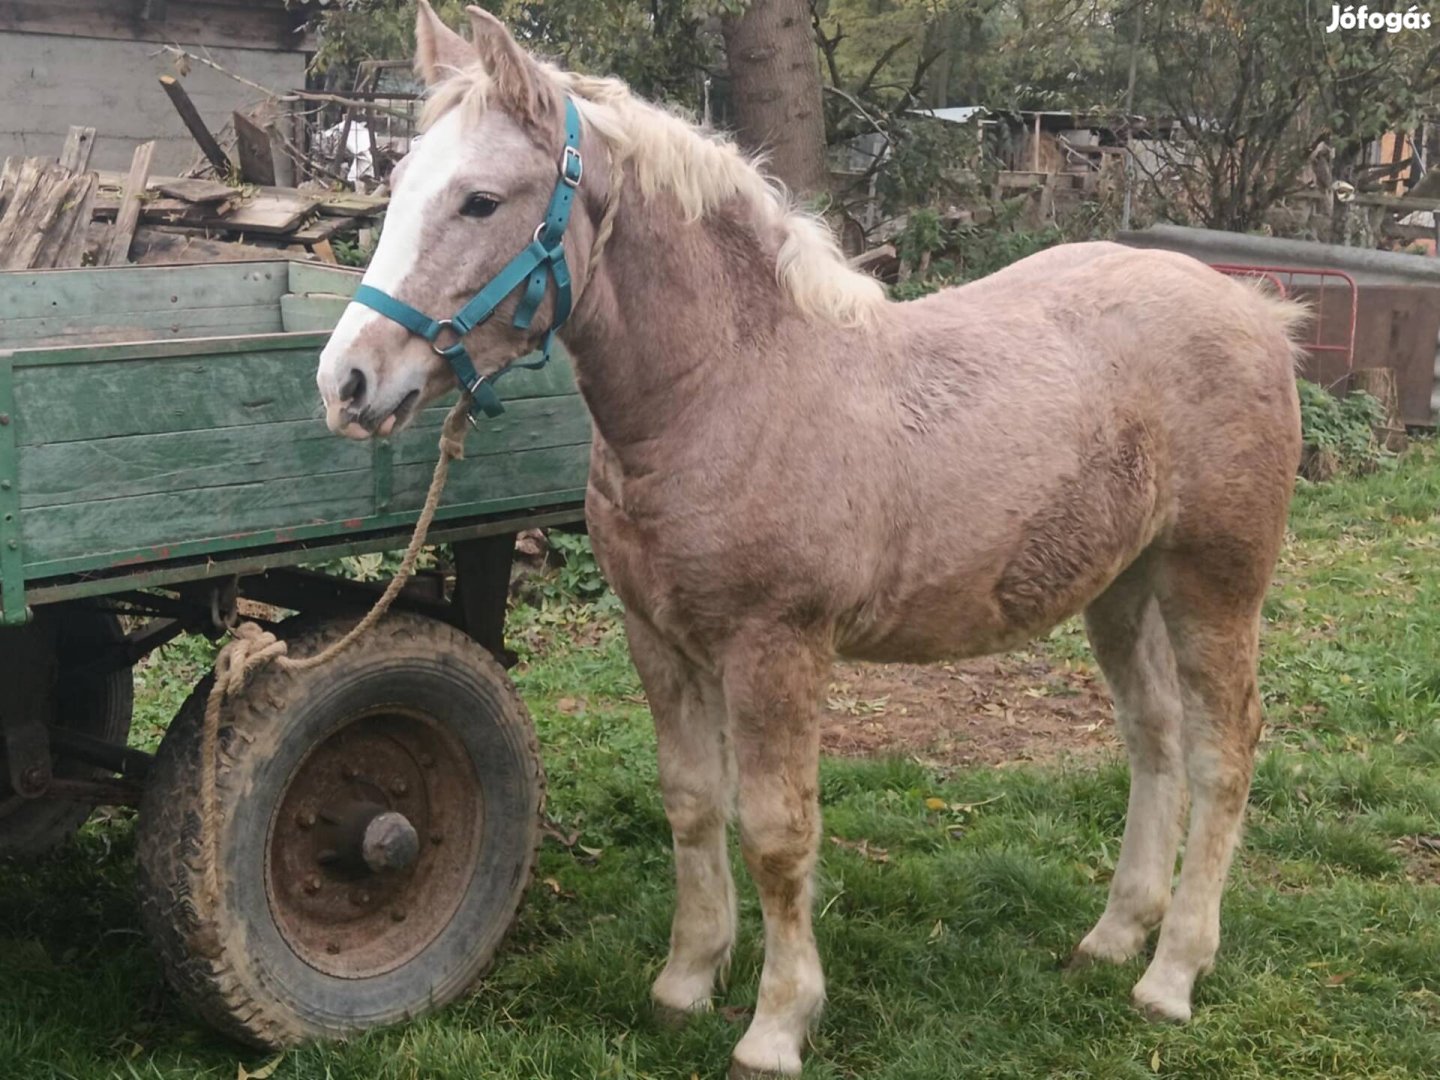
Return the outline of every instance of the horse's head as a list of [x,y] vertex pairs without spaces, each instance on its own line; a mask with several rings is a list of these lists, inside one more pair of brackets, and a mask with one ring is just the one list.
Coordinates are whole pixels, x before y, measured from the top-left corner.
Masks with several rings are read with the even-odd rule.
[[[555,76],[523,50],[500,22],[480,8],[470,7],[473,43],[446,27],[424,0],[418,2],[416,67],[434,92],[427,111],[431,124],[391,177],[392,195],[382,235],[364,279],[368,295],[384,294],[413,311],[416,319],[450,320],[539,236],[557,189],[557,164],[566,160],[566,102]],[[331,430],[357,439],[389,434],[409,422],[423,405],[457,386],[452,366],[438,351],[454,344],[458,334],[447,324],[429,339],[379,310],[357,302],[348,306],[321,356],[317,379]],[[517,316],[517,307],[526,303],[524,283],[504,297],[493,315],[463,333],[464,350],[479,376],[489,375],[534,348],[555,321],[557,286],[547,275],[543,296],[528,318]],[[564,237],[569,266],[579,271],[593,231],[578,205]]]

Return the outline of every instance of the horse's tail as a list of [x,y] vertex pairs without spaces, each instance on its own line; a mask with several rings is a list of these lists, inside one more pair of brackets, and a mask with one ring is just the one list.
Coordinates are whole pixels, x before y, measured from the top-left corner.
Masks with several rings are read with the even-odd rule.
[[1264,321],[1278,328],[1289,344],[1292,363],[1298,373],[1306,358],[1308,341],[1304,332],[1313,319],[1313,309],[1309,300],[1285,296],[1278,292],[1274,283],[1267,277],[1232,278],[1249,292]]

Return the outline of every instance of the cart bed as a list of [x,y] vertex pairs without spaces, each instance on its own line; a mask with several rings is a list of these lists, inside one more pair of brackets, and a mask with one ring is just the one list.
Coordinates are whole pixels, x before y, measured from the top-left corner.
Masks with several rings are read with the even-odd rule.
[[[26,605],[114,589],[114,578],[206,576],[218,561],[267,552],[264,566],[314,559],[318,550],[388,546],[414,522],[431,478],[447,400],[426,411],[398,437],[353,443],[330,434],[320,416],[314,380],[318,354],[360,276],[338,268],[278,261],[254,263],[0,273],[0,622],[23,622]],[[505,415],[482,423],[467,441],[467,458],[453,467],[437,523],[440,537],[466,523],[495,527],[580,519],[588,463],[589,422],[566,359],[562,357],[542,371],[517,371],[504,382]]]

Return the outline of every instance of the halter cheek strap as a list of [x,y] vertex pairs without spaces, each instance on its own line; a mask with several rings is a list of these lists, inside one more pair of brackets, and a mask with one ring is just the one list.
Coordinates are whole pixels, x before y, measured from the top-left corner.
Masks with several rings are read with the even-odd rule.
[[[565,98],[565,145],[559,164],[559,176],[543,221],[536,229],[533,240],[451,318],[438,320],[377,288],[362,283],[352,298],[428,341],[435,352],[446,360],[472,398],[470,418],[473,425],[477,409],[494,418],[505,410],[492,384],[507,372],[517,368],[539,369],[549,362],[555,332],[565,323],[572,309],[571,278],[565,256],[563,239],[584,170],[579,145],[581,132],[579,113],[570,97]],[[518,329],[528,330],[552,280],[554,284],[554,309],[550,327],[545,331],[539,360],[528,363],[514,361],[485,376],[479,375],[463,343],[465,335],[489,319],[501,302],[524,285],[511,325]],[[451,345],[441,346],[438,339],[447,331],[457,338]]]

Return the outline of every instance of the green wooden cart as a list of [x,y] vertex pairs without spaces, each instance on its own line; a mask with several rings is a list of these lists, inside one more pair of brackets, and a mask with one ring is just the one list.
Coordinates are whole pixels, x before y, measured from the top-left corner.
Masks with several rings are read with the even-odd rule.
[[64,840],[98,804],[136,805],[142,915],[174,986],[207,1019],[236,1037],[268,1046],[353,1032],[421,1014],[461,994],[487,967],[516,912],[533,866],[545,785],[532,725],[505,672],[504,617],[516,531],[537,526],[580,525],[590,426],[566,362],[506,380],[507,412],[470,435],[466,459],[455,464],[430,538],[449,547],[449,571],[418,575],[374,634],[330,664],[308,673],[263,669],[227,704],[221,727],[218,901],[199,906],[200,728],[208,676],[176,716],[154,756],[128,747],[134,665],[184,632],[220,637],[241,611],[275,629],[298,655],[323,648],[370,606],[381,587],[316,570],[340,556],[403,548],[428,486],[447,402],[427,411],[400,437],[354,444],[331,435],[317,415],[316,358],[359,276],[337,268],[281,262],[0,273],[0,853],[32,853]]

